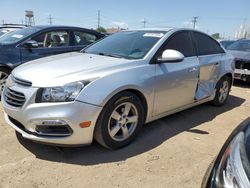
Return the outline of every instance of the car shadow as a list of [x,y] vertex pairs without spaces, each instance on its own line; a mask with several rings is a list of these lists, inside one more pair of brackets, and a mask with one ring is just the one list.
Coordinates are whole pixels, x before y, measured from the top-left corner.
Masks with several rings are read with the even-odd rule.
[[201,131],[194,128],[205,122],[212,121],[215,117],[241,105],[246,100],[235,96],[230,95],[228,101],[226,105],[221,107],[215,107],[208,104],[204,104],[172,115],[158,120],[151,123],[145,125],[137,138],[133,143],[126,147],[118,150],[112,151],[104,148],[100,146],[94,142],[91,146],[71,148],[51,146],[39,144],[25,139],[17,132],[17,137],[19,141],[24,147],[35,155],[39,159],[72,164],[83,165],[94,165],[103,163],[116,162],[121,162],[129,158],[151,150],[160,145],[164,142],[173,137],[185,131],[193,132],[191,133],[196,134],[209,134],[209,132]]
[[250,83],[245,81],[239,80],[234,80],[234,84],[233,85],[237,87],[246,88],[250,88]]

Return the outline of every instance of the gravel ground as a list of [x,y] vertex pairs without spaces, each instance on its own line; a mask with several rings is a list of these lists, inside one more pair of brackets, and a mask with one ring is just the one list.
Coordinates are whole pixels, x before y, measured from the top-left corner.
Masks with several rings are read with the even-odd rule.
[[88,147],[70,148],[63,148],[52,146],[41,145],[24,139],[19,135],[9,126],[3,121],[2,107],[0,113],[0,130],[1,134],[0,141],[0,188],[9,187],[62,187],[130,187],[169,187],[173,188],[178,187],[193,188],[200,187],[203,176],[208,166],[217,154],[224,142],[231,132],[236,126],[250,115],[250,86],[243,83],[238,83],[233,88],[227,104],[222,107],[215,107],[205,104],[199,106],[167,117],[146,125],[137,139],[128,147],[115,151],[106,150],[95,143]]

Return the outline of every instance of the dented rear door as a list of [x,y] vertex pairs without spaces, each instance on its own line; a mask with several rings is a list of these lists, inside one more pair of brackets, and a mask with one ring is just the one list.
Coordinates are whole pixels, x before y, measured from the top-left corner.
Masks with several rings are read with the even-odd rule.
[[199,81],[197,87],[195,98],[196,101],[198,101],[211,96],[214,92],[217,82],[220,76],[220,69],[222,65],[222,57],[225,53],[218,42],[214,39],[211,37],[200,32],[192,32],[192,37],[194,41],[196,48],[198,56],[199,64],[200,68],[199,77]]
[[204,56],[200,56],[198,57],[200,66],[199,80],[197,88],[196,96],[196,100],[200,100],[207,97],[211,96],[213,94],[217,81],[218,80],[220,71],[219,70],[221,64],[220,59],[221,61],[221,55],[208,55]]

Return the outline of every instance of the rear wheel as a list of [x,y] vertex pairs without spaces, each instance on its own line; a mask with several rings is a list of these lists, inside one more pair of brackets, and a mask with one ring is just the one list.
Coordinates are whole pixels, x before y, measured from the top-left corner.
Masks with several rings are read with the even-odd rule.
[[216,106],[221,106],[225,104],[228,98],[232,82],[230,78],[226,76],[222,78],[221,79],[218,83],[216,89],[216,95],[214,99],[211,103]]
[[99,117],[96,126],[94,136],[96,141],[105,147],[112,149],[117,149],[125,146],[132,142],[140,130],[144,122],[144,109],[140,100],[137,96],[130,92],[124,92],[117,95],[110,100],[104,108]]
[[1,96],[3,89],[7,79],[11,72],[12,71],[6,68],[1,67],[0,70],[0,96]]

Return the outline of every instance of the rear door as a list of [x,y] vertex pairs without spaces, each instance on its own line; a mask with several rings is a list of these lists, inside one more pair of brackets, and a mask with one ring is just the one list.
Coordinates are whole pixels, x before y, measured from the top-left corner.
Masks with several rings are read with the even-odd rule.
[[196,55],[189,31],[179,31],[168,38],[165,44],[162,49],[159,53],[160,56],[164,50],[171,49],[176,50],[182,53],[185,57],[183,61],[179,62],[171,62],[156,64],[155,88],[154,111],[154,115],[158,115],[163,113],[169,111],[179,108],[186,105],[194,103],[195,99],[195,95],[198,81],[199,69],[199,64],[198,59]]
[[59,29],[61,30],[54,30],[41,33],[35,36],[28,40],[32,40],[38,42],[38,48],[36,48],[28,49],[21,46],[21,53],[22,63],[32,60],[52,55],[54,55],[73,51],[70,45],[70,37],[69,33],[71,33],[67,30],[63,30]]
[[96,34],[96,33],[85,30],[72,30],[71,34],[72,38],[72,49],[75,51],[79,51],[86,47],[87,46],[95,42],[101,38],[101,36]]
[[218,42],[212,38],[202,33],[198,32],[192,32],[193,39],[197,50],[200,67],[199,80],[196,94],[195,98],[196,100],[200,100],[208,97],[212,95],[218,79],[219,79],[220,75],[220,69],[222,65],[222,60],[225,55],[224,51],[220,46]]

